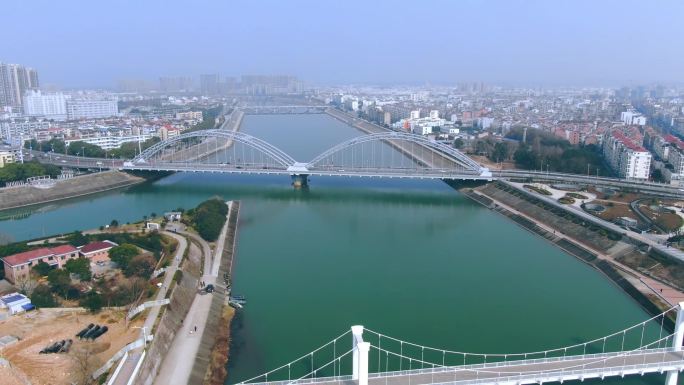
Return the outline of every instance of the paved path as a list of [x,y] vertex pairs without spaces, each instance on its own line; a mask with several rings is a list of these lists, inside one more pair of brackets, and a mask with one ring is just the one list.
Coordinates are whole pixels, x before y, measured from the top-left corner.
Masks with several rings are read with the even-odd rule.
[[[178,240],[178,246],[175,254],[170,266],[166,270],[162,287],[159,290],[154,300],[159,300],[165,298],[167,290],[171,283],[174,275],[184,254],[187,247],[187,240],[183,237],[177,234],[165,230],[164,234]],[[123,364],[119,373],[112,385],[124,385],[128,384],[130,377],[133,373],[142,355],[142,348],[131,352],[126,360]],[[146,338],[150,334],[160,312],[161,306],[156,306],[151,308],[141,329],[141,337]]]
[[[154,385],[185,385],[189,380],[207,321],[212,301],[212,295],[199,291],[195,297],[181,328],[174,339],[155,380]],[[204,260],[202,280],[207,284],[215,284],[228,225],[227,219],[216,245],[215,252],[212,253],[209,244],[200,237],[195,234],[179,230],[180,233],[188,236],[201,245]],[[231,215],[229,210],[227,218]]]

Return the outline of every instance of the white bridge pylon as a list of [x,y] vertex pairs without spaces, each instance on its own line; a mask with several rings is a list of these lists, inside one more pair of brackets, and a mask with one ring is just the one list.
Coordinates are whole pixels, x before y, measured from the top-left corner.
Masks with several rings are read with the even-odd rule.
[[334,146],[307,162],[299,162],[277,147],[265,141],[245,133],[221,130],[202,130],[179,135],[157,143],[143,151],[132,160],[124,163],[123,169],[144,169],[148,170],[282,174],[299,175],[333,175],[440,178],[492,179],[490,171],[456,149],[448,145],[430,140],[424,136],[400,132],[387,132],[358,136]]
[[[684,369],[684,351],[682,347],[684,336],[684,302],[638,324],[611,334],[578,344],[547,350],[523,353],[479,353],[455,351],[420,345],[385,335],[357,325],[329,342],[291,362],[263,374],[241,382],[239,384],[356,384],[360,385],[437,384],[483,384],[516,385],[577,380],[657,373],[667,373],[666,385],[676,385],[679,372]],[[351,346],[349,340],[346,334],[351,334]]]

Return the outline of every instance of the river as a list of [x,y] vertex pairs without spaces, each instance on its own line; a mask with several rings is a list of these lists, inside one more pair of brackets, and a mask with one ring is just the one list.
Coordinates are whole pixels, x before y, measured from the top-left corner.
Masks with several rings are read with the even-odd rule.
[[[358,324],[417,343],[449,349],[483,352],[531,351],[566,345],[608,334],[649,318],[647,314],[632,300],[598,272],[503,217],[476,204],[439,181],[384,180],[311,177],[309,190],[293,190],[288,177],[176,174],[151,183],[36,208],[1,213],[0,233],[18,240],[96,227],[116,219],[122,223],[181,207],[189,208],[212,196],[242,200],[237,256],[234,267],[234,292],[246,296],[248,302],[235,321],[228,382],[235,383],[292,360]],[[269,141],[300,161],[307,161],[333,145],[360,133],[326,115],[245,116],[242,131]],[[625,384],[662,383],[662,375],[600,382]]]

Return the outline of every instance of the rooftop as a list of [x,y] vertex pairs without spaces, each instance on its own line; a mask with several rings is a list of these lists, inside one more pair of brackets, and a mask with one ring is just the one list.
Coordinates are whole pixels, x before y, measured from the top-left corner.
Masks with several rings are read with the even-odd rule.
[[80,248],[81,253],[89,253],[103,250],[107,250],[118,245],[113,242],[109,241],[99,241],[97,242],[93,242],[85,245]]
[[613,137],[617,139],[619,141],[626,147],[634,151],[641,152],[647,152],[647,150],[633,141],[633,140],[624,135],[621,131],[615,129],[612,133]]
[[20,253],[8,256],[3,259],[8,265],[13,266],[21,265],[29,262],[33,260],[55,255],[59,255],[66,254],[72,252],[77,251],[77,249],[70,245],[62,245],[51,248],[41,248]]

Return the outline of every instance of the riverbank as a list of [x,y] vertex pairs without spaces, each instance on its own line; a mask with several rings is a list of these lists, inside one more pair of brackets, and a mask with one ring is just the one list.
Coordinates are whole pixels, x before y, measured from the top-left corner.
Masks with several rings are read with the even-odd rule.
[[515,191],[496,182],[474,189],[461,189],[464,194],[479,203],[509,218],[525,229],[544,238],[569,254],[574,256],[602,273],[623,290],[650,314],[654,315],[684,300],[684,293],[667,283],[652,278],[621,263],[618,258],[635,250],[636,246],[623,240],[616,234],[607,234],[599,228],[585,226],[585,222],[580,222],[570,213],[564,213],[545,206],[533,196],[523,191]]
[[[230,354],[230,336],[231,324],[236,311],[228,303],[230,295],[230,286],[217,281],[215,285],[217,289],[213,296],[211,306],[209,319],[203,333],[200,349],[196,357],[189,383],[202,383],[206,385],[223,385],[227,376],[227,364]],[[224,240],[217,245],[220,249],[220,262],[214,261],[213,273],[220,277],[229,277],[222,282],[232,282],[232,267],[236,249],[240,202],[232,201],[229,204],[229,211]]]
[[110,170],[97,173],[79,176],[69,179],[58,181],[53,188],[44,189],[28,186],[24,186],[0,189],[0,210],[6,210],[24,207],[32,205],[48,203],[70,198],[78,197],[130,186],[144,182],[144,178],[135,176],[116,170]]

